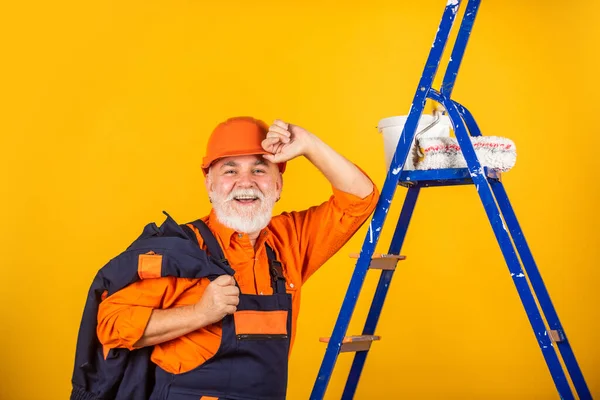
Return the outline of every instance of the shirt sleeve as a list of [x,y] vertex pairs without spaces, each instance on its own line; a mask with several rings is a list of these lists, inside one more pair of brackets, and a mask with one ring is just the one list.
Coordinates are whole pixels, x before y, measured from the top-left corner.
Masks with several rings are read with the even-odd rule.
[[152,312],[155,308],[163,308],[163,300],[167,297],[171,297],[177,290],[177,280],[172,277],[139,280],[108,297],[99,304],[97,334],[99,340],[105,347],[135,349],[134,344],[142,337]]
[[373,191],[363,199],[359,197],[339,190],[333,187],[333,194],[326,202],[303,211],[290,213],[296,230],[301,262],[301,271],[300,271],[303,283],[330,258],[345,245],[364,223],[374,210],[379,198],[379,190],[373,182]]

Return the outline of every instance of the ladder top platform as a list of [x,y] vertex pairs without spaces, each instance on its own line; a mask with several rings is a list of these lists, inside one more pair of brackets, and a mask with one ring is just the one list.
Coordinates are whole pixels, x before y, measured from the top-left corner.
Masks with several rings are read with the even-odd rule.
[[[423,187],[449,186],[473,184],[472,176],[467,168],[452,168],[448,169],[420,170],[408,170],[400,172],[399,185],[406,187],[414,186]],[[497,170],[483,167],[483,173],[489,179],[501,181],[501,172]]]

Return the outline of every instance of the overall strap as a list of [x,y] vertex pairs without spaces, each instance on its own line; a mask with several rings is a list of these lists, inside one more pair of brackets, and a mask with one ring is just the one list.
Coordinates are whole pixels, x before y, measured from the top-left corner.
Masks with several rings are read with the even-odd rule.
[[[198,229],[207,247],[209,255],[221,264],[224,270],[229,274],[233,276],[235,272],[231,267],[215,237],[212,232],[202,220],[198,219],[191,224]],[[187,226],[182,224],[182,227],[193,239],[197,244],[196,234]]]
[[273,249],[265,242],[265,245],[269,262],[271,281],[274,293],[286,293],[285,282],[286,284],[285,278],[283,275],[282,266],[281,262],[277,261],[276,255]]
[[[235,272],[231,267],[215,237],[208,227],[201,219],[191,222],[199,231],[204,240],[210,255],[222,264],[224,265],[224,269],[233,276]],[[266,251],[269,262],[269,269],[271,277],[271,282],[274,293],[286,293],[285,283],[286,283],[282,268],[281,262],[277,260],[274,250],[265,242]],[[195,234],[190,228],[182,224],[182,228],[192,237],[196,240]]]

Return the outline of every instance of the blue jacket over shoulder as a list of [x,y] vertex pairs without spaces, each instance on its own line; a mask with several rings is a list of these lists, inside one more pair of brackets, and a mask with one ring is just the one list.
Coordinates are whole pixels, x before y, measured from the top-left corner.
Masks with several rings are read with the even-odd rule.
[[[157,255],[159,264],[155,264],[157,276],[171,276],[187,278],[201,278],[206,277],[212,280],[220,275],[227,274],[233,275],[233,271],[226,263],[208,254],[199,247],[194,232],[185,225],[179,225],[165,212],[167,219],[159,228],[154,222],[146,225],[141,235],[124,251],[100,269],[94,279],[88,293],[78,334],[72,383],[71,400],[102,400],[115,399],[144,400],[149,397],[154,385],[154,365],[150,359],[152,347],[143,348],[132,351],[120,348],[110,349],[105,359],[103,347],[96,334],[98,308],[102,299],[141,279],[139,267],[141,255]],[[213,237],[207,227],[199,220],[193,223],[201,232],[205,241]]]

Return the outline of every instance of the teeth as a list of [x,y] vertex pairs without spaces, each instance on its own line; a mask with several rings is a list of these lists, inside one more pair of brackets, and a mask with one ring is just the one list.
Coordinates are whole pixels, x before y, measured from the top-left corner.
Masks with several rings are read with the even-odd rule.
[[238,200],[253,200],[257,198],[255,197],[251,197],[239,196],[235,198]]

